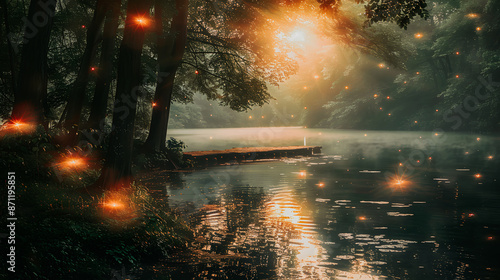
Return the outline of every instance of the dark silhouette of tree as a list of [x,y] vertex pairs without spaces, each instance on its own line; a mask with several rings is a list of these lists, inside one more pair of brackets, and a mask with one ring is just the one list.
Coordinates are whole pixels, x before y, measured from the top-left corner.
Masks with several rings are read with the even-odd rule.
[[72,92],[68,96],[68,100],[65,111],[66,111],[66,116],[64,122],[64,126],[69,132],[68,144],[75,144],[77,137],[85,95],[90,73],[97,70],[91,67],[92,62],[95,56],[102,27],[108,6],[108,1],[98,0],[94,11],[94,15],[87,31],[86,45],[77,76],[73,86]]
[[118,74],[113,116],[113,129],[110,135],[109,144],[103,169],[100,177],[93,187],[100,189],[118,189],[129,186],[132,180],[132,173],[131,169],[133,144],[134,124],[136,114],[137,98],[141,91],[141,58],[145,34],[150,27],[149,10],[151,5],[150,1],[144,0],[129,0],[127,6],[127,16],[126,16],[124,33],[120,48],[118,62]]
[[113,66],[113,62],[115,47],[115,43],[119,21],[119,16],[121,0],[114,0],[110,1],[107,1],[107,12],[104,26],[103,37],[99,66],[97,72],[97,76],[96,85],[91,107],[90,115],[88,120],[87,127],[97,131],[101,130],[104,123],[108,103],[107,103],[110,90],[110,86],[112,81]]
[[187,39],[188,0],[175,0],[175,13],[172,18],[170,25],[169,31],[164,33],[163,28],[163,18],[165,15],[165,5],[163,1],[157,0],[155,3],[155,10],[156,32],[158,37],[157,44],[159,71],[154,99],[152,117],[149,134],[144,146],[147,150],[151,151],[160,150],[165,148],[167,129],[176,72],[182,62]]
[[10,118],[12,120],[21,120],[32,123],[44,123],[44,114],[43,99],[47,94],[47,55],[49,48],[49,42],[51,30],[55,13],[56,0],[31,0],[28,12],[27,23],[25,28],[17,88],[15,94],[14,106]]

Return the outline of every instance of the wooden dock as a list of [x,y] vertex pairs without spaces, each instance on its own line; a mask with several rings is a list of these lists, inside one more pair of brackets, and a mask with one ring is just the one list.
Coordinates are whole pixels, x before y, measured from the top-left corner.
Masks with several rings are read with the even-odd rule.
[[257,160],[287,158],[301,156],[311,156],[321,153],[321,146],[288,146],[284,147],[255,147],[235,148],[224,150],[198,151],[188,152],[184,152],[184,159],[192,162],[196,166],[205,166],[227,164],[242,162],[248,162]]

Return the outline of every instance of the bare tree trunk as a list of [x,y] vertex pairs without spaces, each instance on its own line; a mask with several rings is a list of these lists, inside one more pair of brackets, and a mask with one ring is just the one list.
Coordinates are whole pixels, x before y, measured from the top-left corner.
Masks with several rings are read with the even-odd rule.
[[110,90],[110,84],[112,80],[113,62],[116,36],[119,23],[119,16],[121,0],[113,0],[108,3],[106,19],[104,26],[103,39],[99,66],[99,70],[97,74],[96,86],[92,102],[90,115],[89,117],[87,126],[94,130],[101,130],[101,123],[105,118],[107,109],[109,92]]
[[140,25],[137,20],[137,16],[141,15],[144,16],[148,15],[150,4],[149,0],[129,0],[127,7],[127,15],[123,39],[120,48],[118,67],[117,87],[116,92],[113,117],[113,130],[110,135],[110,140],[104,166],[100,177],[93,187],[102,190],[114,190],[129,187],[132,180],[132,174],[131,170],[134,126],[138,94],[141,89],[140,68],[141,70],[141,58],[146,29],[148,25]]
[[[106,12],[106,1],[98,0],[96,6],[93,18],[87,32],[86,47],[82,59],[77,77],[73,87],[73,91],[69,96],[67,106],[67,112],[64,126],[69,132],[69,143],[74,144],[77,138],[77,134],[81,118],[81,113],[85,97],[85,93],[91,71],[91,63],[95,56],[100,30],[102,26]],[[94,69],[94,71],[98,71],[98,69]]]
[[145,145],[145,150],[150,152],[160,150],[165,148],[166,137],[174,82],[176,72],[182,61],[187,39],[187,20],[189,0],[176,0],[176,13],[172,19],[169,34],[161,34],[163,27],[161,23],[161,19],[164,7],[161,1],[157,0],[155,4],[155,14],[157,23],[158,43],[158,59],[159,69],[157,85],[153,102],[157,105],[153,107],[152,119],[150,126],[150,130]]
[[47,55],[49,46],[50,32],[52,27],[55,10],[56,0],[31,0],[28,13],[27,23],[25,27],[24,42],[22,50],[17,89],[15,93],[15,97],[13,110],[11,114],[11,120],[23,120],[27,122],[40,123],[44,123],[44,116],[42,100],[47,95]]
[[15,63],[14,52],[12,45],[9,38],[10,31],[10,27],[8,13],[8,7],[6,1],[7,0],[1,0],[1,2],[0,2],[3,7],[3,13],[5,28],[6,35],[5,37],[7,41],[7,46],[9,54],[9,63],[11,74],[11,79],[12,93],[15,94],[16,90],[16,70],[15,72],[16,67]]

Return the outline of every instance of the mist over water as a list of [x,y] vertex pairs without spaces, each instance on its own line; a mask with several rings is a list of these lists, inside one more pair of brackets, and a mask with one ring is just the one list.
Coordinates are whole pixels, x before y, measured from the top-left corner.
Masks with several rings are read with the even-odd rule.
[[423,132],[351,131],[293,128],[278,128],[197,129],[171,130],[169,136],[185,141],[189,151],[223,149],[235,147],[303,145],[306,137],[306,144],[322,146],[322,154],[315,157],[264,161],[235,165],[213,167],[190,173],[167,173],[146,183],[163,196],[167,195],[169,205],[181,213],[191,222],[200,238],[199,245],[202,251],[230,255],[243,255],[251,257],[217,266],[202,264],[186,267],[178,266],[168,268],[172,275],[213,275],[205,279],[225,278],[234,279],[452,279],[496,279],[499,275],[497,262],[500,236],[498,178],[498,139],[479,135]]

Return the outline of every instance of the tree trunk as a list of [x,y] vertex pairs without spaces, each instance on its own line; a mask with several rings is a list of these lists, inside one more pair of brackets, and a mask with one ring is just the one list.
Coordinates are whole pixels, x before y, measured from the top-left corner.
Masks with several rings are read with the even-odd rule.
[[[97,3],[93,18],[87,32],[86,47],[82,59],[77,77],[73,87],[73,92],[69,94],[67,106],[67,112],[64,126],[69,132],[69,143],[72,144],[76,143],[78,129],[81,118],[81,113],[85,96],[86,88],[88,83],[89,75],[92,71],[91,66],[92,61],[95,56],[99,34],[103,23],[106,12],[106,1],[100,0]],[[98,71],[95,68],[94,71]]]
[[141,57],[145,35],[145,30],[148,26],[139,24],[136,17],[140,15],[144,17],[148,15],[148,11],[150,7],[149,1],[145,0],[129,0],[127,7],[127,15],[122,43],[121,42],[118,64],[118,71],[117,84],[113,116],[113,130],[110,135],[109,146],[105,160],[105,163],[100,177],[94,186],[102,190],[115,190],[128,187],[132,180],[131,164],[132,160],[133,138],[134,123],[136,114],[137,94],[141,89],[140,68],[141,70]]
[[113,64],[114,53],[116,36],[119,23],[119,16],[121,0],[114,0],[109,2],[108,7],[108,12],[104,26],[103,39],[99,66],[99,70],[97,74],[96,86],[92,103],[91,110],[87,126],[94,130],[100,130],[102,129],[101,125],[106,117],[107,104],[110,88],[110,84],[112,80]]
[[157,23],[156,27],[158,35],[158,58],[159,70],[157,84],[155,92],[152,117],[149,134],[144,147],[147,152],[151,152],[161,150],[165,148],[170,108],[175,77],[176,72],[182,61],[187,39],[187,30],[188,0],[176,0],[176,13],[172,19],[170,30],[167,34],[162,34],[163,27],[161,20],[164,8],[161,1],[157,0],[155,4],[155,15]]
[[15,94],[14,106],[11,115],[11,120],[21,120],[35,124],[44,122],[44,116],[42,100],[47,95],[47,55],[49,47],[50,32],[52,27],[55,10],[56,0],[31,0],[28,13],[23,41],[24,44],[22,49],[17,90]]
[[10,27],[8,13],[8,6],[6,2],[6,0],[1,0],[1,2],[0,2],[3,7],[3,13],[5,28],[5,37],[7,42],[7,46],[9,54],[9,65],[11,73],[11,79],[12,93],[15,94],[16,90],[16,83],[15,79],[16,75],[15,71],[16,67],[15,63],[14,52],[9,36],[10,32]]

